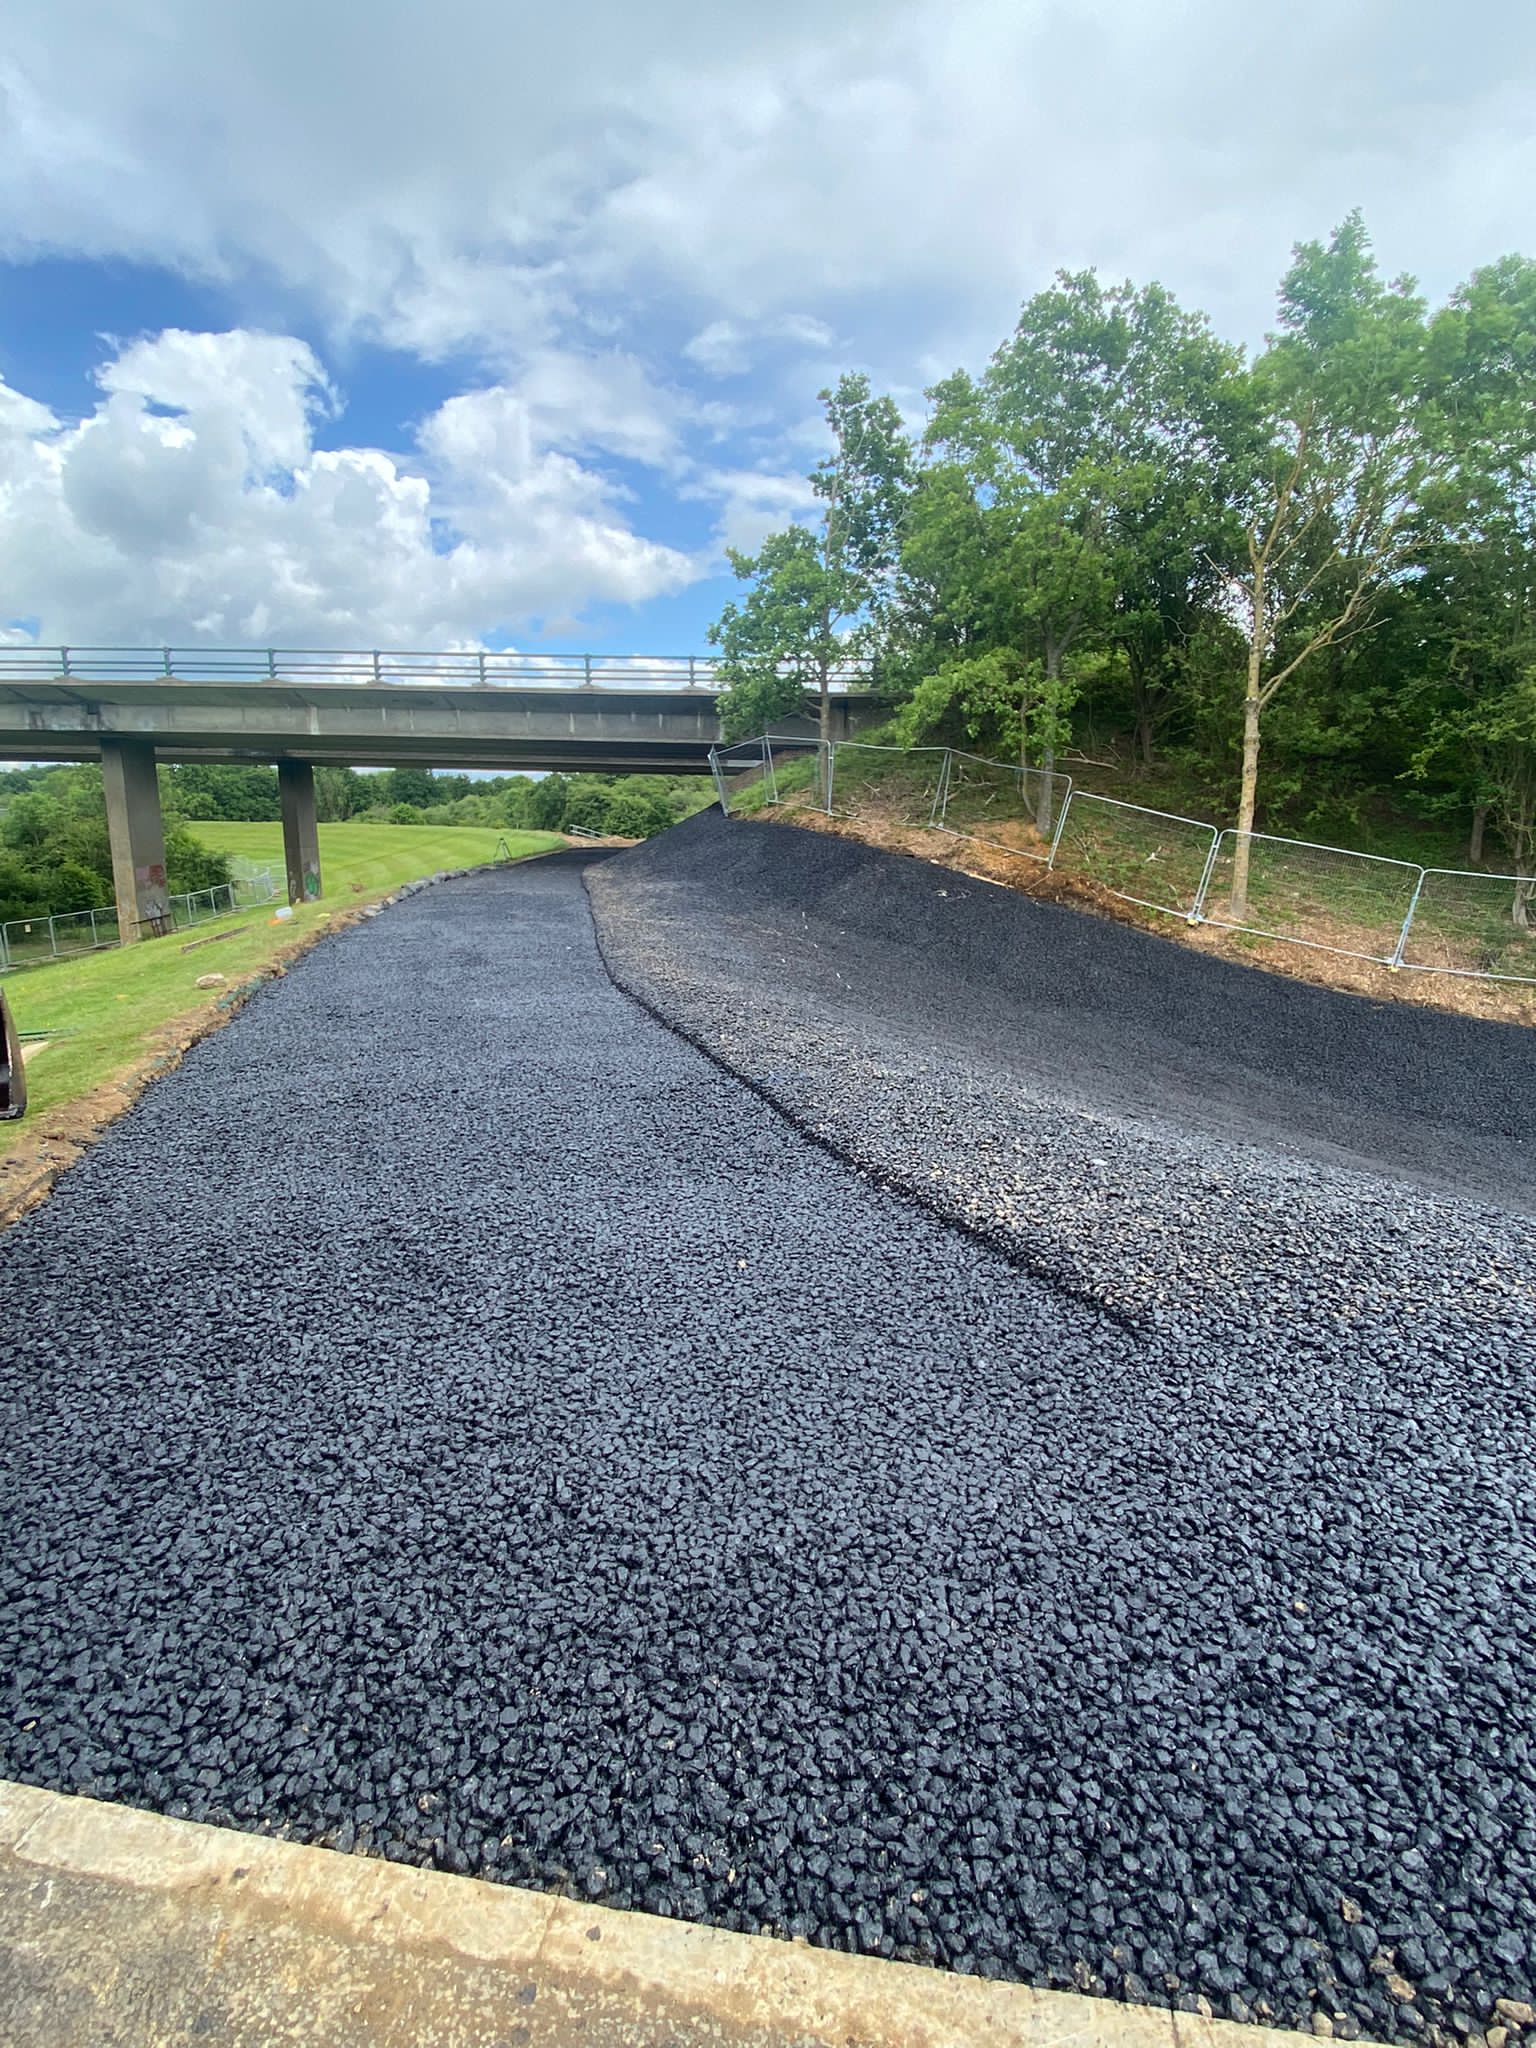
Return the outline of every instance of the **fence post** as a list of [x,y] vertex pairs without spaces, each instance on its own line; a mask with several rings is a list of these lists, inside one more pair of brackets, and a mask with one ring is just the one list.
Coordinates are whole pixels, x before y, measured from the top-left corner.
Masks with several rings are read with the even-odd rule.
[[764,765],[764,783],[769,792],[767,800],[775,805],[778,801],[776,783],[773,767],[770,743],[768,735],[764,734],[761,741]]
[[1388,963],[1389,971],[1399,971],[1403,963],[1403,955],[1428,873],[1420,867],[1417,881],[1391,958]]
[[68,647],[60,647],[61,675],[66,679],[70,677],[71,673]]
[[945,748],[936,785],[934,798],[930,808],[929,829],[938,829],[942,823],[943,814],[947,806],[948,785],[952,761],[952,750]]
[[723,817],[728,819],[730,815],[728,796],[724,778],[720,768],[718,748],[711,747],[709,754],[709,763]]
[[266,653],[268,678],[276,681],[277,673],[275,649],[267,649]]
[[59,957],[56,929],[54,916],[50,915],[48,921],[51,954],[55,958]]
[[477,657],[478,669],[478,682],[481,687],[485,686],[487,680],[486,671],[486,659],[484,650],[480,650]]
[[1212,841],[1197,888],[1193,904],[1188,915],[1188,923],[1193,926],[1202,922],[1206,897],[1218,857],[1221,840],[1224,835],[1219,831],[1213,831]]
[[382,683],[380,652],[376,648],[372,653],[372,669],[373,681],[376,686]]
[[1048,871],[1054,869],[1058,849],[1063,835],[1073,798],[1077,793],[1075,788],[1069,786],[1068,793],[1059,811],[1046,864]]
[[592,682],[592,657],[587,653],[583,658],[584,687],[590,687]]
[[825,787],[824,791],[826,815],[831,816],[833,812],[833,787],[835,772],[836,742],[827,742],[821,750],[825,755]]

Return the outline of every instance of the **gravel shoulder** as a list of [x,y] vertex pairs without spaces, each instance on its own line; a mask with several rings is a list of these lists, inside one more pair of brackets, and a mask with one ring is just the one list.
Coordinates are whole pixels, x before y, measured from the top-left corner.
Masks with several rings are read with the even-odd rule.
[[[1202,1135],[1173,1152],[1133,1121],[1037,1088],[975,1049],[917,1051],[898,978],[863,984],[825,945],[808,904],[776,920],[728,891],[707,825],[589,871],[611,969],[756,1085],[742,1086],[611,984],[573,860],[449,883],[327,943],[190,1053],[1,1244],[0,1775],[742,1930],[1229,2016],[1398,2040],[1482,2041],[1532,1994],[1536,1832],[1529,1225],[1519,1216]],[[908,1171],[948,1118],[947,1157],[983,1163],[937,1195]],[[1229,1216],[1270,1205],[1207,1255],[1200,1175]],[[1282,1283],[1256,1285],[1258,1239],[1297,1248]],[[1126,1228],[1123,1187],[1155,1228]],[[987,1165],[990,1136],[1029,1148]]]

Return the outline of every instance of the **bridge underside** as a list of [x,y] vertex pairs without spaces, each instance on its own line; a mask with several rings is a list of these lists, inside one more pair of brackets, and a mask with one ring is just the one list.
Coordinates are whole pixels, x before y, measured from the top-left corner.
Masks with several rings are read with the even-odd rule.
[[[462,738],[431,739],[409,735],[333,740],[295,737],[291,744],[251,744],[213,734],[151,740],[157,759],[169,763],[202,762],[273,763],[287,758],[313,764],[366,768],[419,767],[454,771],[685,774],[707,774],[709,750],[718,740],[696,742],[532,739],[480,742]],[[73,734],[23,735],[0,731],[0,761],[72,763],[99,759],[102,741]],[[789,733],[801,729],[797,721],[784,727]]]
[[[320,894],[313,774],[314,766],[415,767],[498,772],[707,773],[710,749],[722,743],[715,690],[703,687],[519,686],[302,681],[123,680],[59,675],[0,682],[0,761],[103,761],[121,931],[126,938],[152,936],[164,927],[168,904],[155,763],[237,761],[279,764],[289,889],[296,901]],[[834,736],[845,738],[875,709],[872,699],[834,697]],[[796,719],[783,730],[811,734],[810,719]]]

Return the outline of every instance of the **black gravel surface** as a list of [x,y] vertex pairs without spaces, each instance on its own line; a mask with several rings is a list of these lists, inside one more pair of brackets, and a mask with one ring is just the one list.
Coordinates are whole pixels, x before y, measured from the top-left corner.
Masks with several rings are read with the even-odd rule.
[[[613,988],[600,963],[576,865],[558,860],[446,885],[324,945],[188,1056],[1,1245],[0,1772],[42,1784],[821,1943],[1356,2035],[1466,2040],[1526,2019],[1536,1938],[1536,1633],[1530,1227],[1501,1207],[1422,1193],[1206,1129],[1180,1141],[1061,1075],[1027,1097],[1004,1022],[936,1047],[907,1001],[939,939],[916,928],[902,973],[890,933],[832,956],[822,909],[726,876],[724,827],[707,824],[591,874],[613,972],[753,1081],[745,1088]],[[1210,1203],[1235,1222],[1225,1242],[1205,1236]],[[1488,1140],[1460,1125],[1463,1175]]]

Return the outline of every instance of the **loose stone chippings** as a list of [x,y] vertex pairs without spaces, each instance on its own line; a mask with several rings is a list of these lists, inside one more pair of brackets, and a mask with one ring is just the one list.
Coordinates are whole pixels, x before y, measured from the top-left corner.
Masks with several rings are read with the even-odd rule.
[[[1498,1031],[1466,1035],[1434,1101],[1414,1079],[1442,1041],[1388,1015],[1350,1101],[1359,1006],[1326,996],[1242,1078],[1249,998],[1208,976],[1195,1008],[1232,1034],[1224,1060],[1179,1033],[1181,954],[1117,980],[1123,934],[1075,919],[1039,938],[1030,1005],[963,887],[926,923],[893,884],[888,929],[852,865],[830,869],[817,839],[705,820],[591,875],[604,950],[619,981],[755,1084],[744,1087],[609,982],[573,860],[451,882],[319,947],[155,1088],[1,1245],[1,1771],[33,1782],[604,1900],[973,1971],[1394,2040],[1484,2033],[1531,1999],[1536,1806],[1531,1227],[1508,1206],[1531,1129]],[[738,869],[750,840],[786,843],[783,888]],[[1129,1065],[1132,998],[1151,1020]]]

